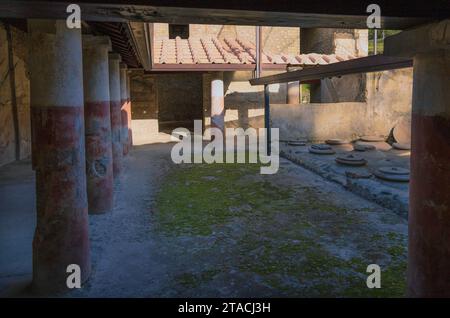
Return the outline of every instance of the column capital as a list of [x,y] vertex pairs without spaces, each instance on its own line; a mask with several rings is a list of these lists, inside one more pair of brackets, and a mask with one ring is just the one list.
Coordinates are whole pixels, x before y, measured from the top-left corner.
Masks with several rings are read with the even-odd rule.
[[427,53],[439,50],[450,50],[450,18],[439,22],[423,25],[416,28],[404,31],[396,35],[385,38],[384,55],[388,56],[411,57],[421,53]]
[[109,37],[107,36],[100,36],[88,35],[84,35],[83,34],[82,39],[83,48],[95,48],[99,46],[103,46],[107,48],[109,52],[110,49],[111,51],[111,41]]
[[109,56],[108,54],[110,60],[116,60],[120,62],[121,62],[121,55],[117,53],[113,52],[109,52]]

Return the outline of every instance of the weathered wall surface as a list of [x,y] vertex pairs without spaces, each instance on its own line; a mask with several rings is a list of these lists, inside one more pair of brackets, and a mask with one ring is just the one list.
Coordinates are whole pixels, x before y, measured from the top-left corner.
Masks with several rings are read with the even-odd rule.
[[365,134],[366,130],[365,122],[361,118],[367,118],[367,107],[366,103],[350,102],[342,103],[320,103],[291,105],[283,104],[275,104],[271,105],[271,128],[280,128],[280,140],[287,140],[306,139],[314,141],[321,141],[333,138],[343,138],[341,139],[353,138],[361,134]]
[[[339,54],[346,55],[351,55],[357,57],[367,56],[368,52],[368,30],[338,29],[326,29],[320,28],[306,29],[301,29],[301,53]],[[321,80],[320,89],[315,89],[312,93],[311,99],[315,102],[331,103],[336,102],[363,102],[366,98],[366,78],[364,74],[356,74],[352,75],[347,75],[340,78],[335,77],[330,79],[325,79]]]
[[145,75],[141,73],[131,73],[130,78],[130,95],[132,106],[132,123],[133,143],[137,145],[145,142],[152,135],[157,134],[159,129],[158,122],[158,112],[157,93],[154,75]]
[[172,122],[189,123],[196,119],[202,119],[202,94],[203,90],[202,85],[202,75],[195,72],[191,72],[189,73],[183,73],[161,74],[156,75],[156,81],[158,105],[159,111],[158,116],[160,123],[167,122]]
[[[263,49],[275,54],[283,53],[296,54],[300,54],[300,28],[296,27],[262,27],[262,47]],[[189,31],[190,37],[203,37],[207,36],[212,37],[216,37],[220,39],[227,37],[244,39],[255,43],[256,31],[255,26],[218,25],[189,24]],[[169,34],[168,28],[168,24],[160,23],[154,23],[154,31],[155,39],[168,38]]]
[[[30,107],[30,90],[27,66],[26,62],[27,60],[28,48],[25,33],[11,26],[11,30],[15,84],[13,88],[15,90],[18,116],[20,141],[20,160],[29,157],[31,153]],[[9,62],[7,33],[4,25],[0,24],[0,166],[15,160],[15,153],[16,149],[15,145],[16,141],[13,118],[13,106],[11,80],[9,68]]]
[[280,139],[305,139],[316,141],[321,141],[332,138],[353,139],[359,135],[370,134],[388,136],[392,128],[404,117],[410,117],[411,113],[412,87],[412,68],[367,74],[366,102],[317,103],[309,104],[288,105],[284,104],[271,104],[271,113],[272,127],[280,128]]
[[300,45],[302,53],[339,54],[349,54],[355,56],[367,56],[368,52],[368,30],[320,28],[301,28]]
[[366,74],[366,95],[368,107],[371,115],[370,121],[371,125],[371,129],[374,134],[387,134],[390,130],[401,118],[405,117],[410,118],[411,116],[413,68],[407,68],[380,72],[370,73]]
[[366,94],[367,90],[366,83],[366,78],[365,74],[352,74],[350,75],[345,75],[341,77],[325,78],[320,81],[320,102],[326,103],[341,102],[364,102],[367,98]]
[[202,101],[203,95],[202,78],[202,74],[193,72],[187,73],[147,74],[137,71],[133,71],[130,77],[130,90],[132,109],[132,120],[133,142],[135,145],[144,144],[155,141],[159,132],[171,133],[174,128],[179,127],[193,128],[193,120],[197,119],[201,120],[203,116],[202,111]]

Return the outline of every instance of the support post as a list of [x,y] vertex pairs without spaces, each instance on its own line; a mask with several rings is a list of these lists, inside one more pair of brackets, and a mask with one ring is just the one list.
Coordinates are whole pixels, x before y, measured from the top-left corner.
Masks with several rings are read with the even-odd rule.
[[8,46],[8,67],[10,83],[11,96],[12,114],[14,130],[15,146],[15,160],[20,160],[21,152],[21,140],[20,129],[17,100],[16,89],[15,71],[14,58],[13,41],[11,28],[9,24],[5,24]]
[[295,81],[291,82],[288,82],[287,85],[287,104],[299,104],[300,102],[300,85],[299,81]]
[[108,37],[84,35],[83,38],[83,63],[85,115],[86,154],[87,176],[87,183],[88,205],[90,214],[101,214],[111,211],[113,207],[113,165],[111,135],[110,97],[109,90],[109,71],[108,52],[112,46]]
[[127,114],[128,136],[128,147],[129,151],[131,149],[133,144],[132,127],[132,117],[131,98],[131,84],[130,71],[128,71],[127,74],[127,108],[126,106]]
[[408,294],[414,297],[450,297],[450,169],[450,57],[450,19],[441,22],[427,25],[386,38],[385,47],[385,54],[393,56],[413,57],[413,66],[412,137],[409,227],[408,265]]
[[267,155],[271,155],[271,141],[270,120],[270,96],[269,85],[267,84],[265,85],[264,86],[264,120],[266,131],[266,138],[267,138],[266,142],[267,148]]
[[225,129],[225,120],[224,97],[224,90],[223,77],[223,73],[219,72],[212,73],[211,84],[211,127],[218,128],[224,135]]
[[262,62],[261,64],[262,56],[262,27],[260,26],[256,26],[256,60],[255,77],[257,78],[261,77],[262,71]]
[[82,50],[81,29],[68,29],[65,20],[28,20],[28,27],[31,41],[30,74],[33,162],[36,172],[37,225],[33,242],[33,284],[36,289],[43,292],[66,291],[67,267],[72,264],[79,265],[81,272],[81,282],[86,281],[90,274],[91,269],[90,265],[86,184],[85,147]]
[[373,41],[374,51],[374,55],[377,55],[377,49],[378,39],[377,34],[378,36],[378,30],[376,29],[374,29],[374,37]]
[[109,53],[109,84],[110,102],[111,124],[112,145],[113,163],[113,173],[114,177],[118,177],[121,173],[123,161],[123,146],[121,142],[121,105],[120,82],[120,65],[121,58],[119,54],[115,53]]

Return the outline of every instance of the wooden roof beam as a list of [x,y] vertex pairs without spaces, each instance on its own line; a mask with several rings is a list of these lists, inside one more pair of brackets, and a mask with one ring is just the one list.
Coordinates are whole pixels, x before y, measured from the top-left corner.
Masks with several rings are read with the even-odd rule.
[[[366,20],[368,15],[366,11],[369,1],[353,0],[323,0],[319,1],[301,0],[294,1],[290,0],[228,0],[224,1],[210,0],[79,0],[75,2],[81,6],[83,19],[87,21],[106,21],[115,22],[138,21],[143,22],[188,23],[245,25],[294,26],[302,27],[367,28]],[[433,0],[418,2],[407,0],[376,0],[381,9],[381,27],[385,29],[404,29],[428,22],[445,19],[450,15],[450,0]],[[66,6],[74,1],[65,0],[51,1],[16,0],[0,0],[0,18],[67,18]]]
[[281,83],[296,81],[302,82],[326,78],[351,74],[364,73],[411,67],[412,65],[412,59],[407,58],[391,57],[380,55],[375,55],[324,65],[320,65],[295,71],[252,79],[250,81],[250,85],[261,85]]

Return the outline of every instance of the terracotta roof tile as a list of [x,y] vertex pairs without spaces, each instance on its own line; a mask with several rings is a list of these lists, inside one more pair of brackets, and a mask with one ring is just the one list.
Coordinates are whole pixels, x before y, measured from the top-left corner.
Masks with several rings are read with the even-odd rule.
[[[174,39],[155,40],[154,44],[154,64],[254,64],[256,59],[256,48],[254,44],[247,40],[236,38],[226,38],[222,40],[208,37],[183,39],[178,37]],[[274,54],[264,51],[262,54],[262,63],[267,64],[287,64],[295,66],[320,65],[329,64],[356,58],[352,55],[336,54],[326,55],[314,53],[294,55],[285,53],[279,54]]]

